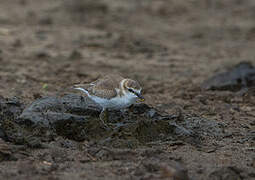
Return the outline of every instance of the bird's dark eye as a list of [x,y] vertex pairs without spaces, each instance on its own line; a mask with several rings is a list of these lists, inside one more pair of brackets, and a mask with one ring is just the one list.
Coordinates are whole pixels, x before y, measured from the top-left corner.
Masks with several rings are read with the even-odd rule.
[[134,93],[133,89],[130,89],[129,87],[128,91],[131,91],[129,92]]

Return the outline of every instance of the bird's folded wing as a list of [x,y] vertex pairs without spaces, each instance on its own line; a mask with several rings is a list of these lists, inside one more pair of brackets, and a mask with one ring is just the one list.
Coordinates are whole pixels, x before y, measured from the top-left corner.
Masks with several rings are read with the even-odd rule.
[[119,84],[123,77],[119,76],[108,75],[89,84],[84,84],[76,85],[76,87],[79,87],[84,89],[88,91],[89,94],[103,98],[110,99],[117,96],[117,92],[116,89],[119,89]]
[[101,89],[97,88],[93,87],[95,88],[89,88],[88,90],[89,94],[95,96],[107,99],[109,99],[113,98],[117,96],[117,93],[115,89],[114,90],[106,89]]

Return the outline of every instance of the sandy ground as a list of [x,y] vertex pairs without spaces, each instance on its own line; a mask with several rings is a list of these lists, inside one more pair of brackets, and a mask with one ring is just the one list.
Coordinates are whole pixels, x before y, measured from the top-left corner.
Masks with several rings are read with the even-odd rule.
[[[90,82],[105,74],[118,73],[126,77],[136,79],[142,84],[147,104],[167,113],[176,113],[180,108],[184,114],[191,114],[225,124],[225,129],[230,135],[222,139],[210,138],[203,140],[207,150],[202,150],[189,144],[173,145],[157,145],[150,150],[152,155],[146,156],[149,161],[154,162],[153,156],[159,155],[155,149],[159,148],[168,159],[180,161],[188,170],[189,177],[193,179],[208,179],[211,173],[223,167],[233,167],[242,179],[255,179],[255,160],[254,133],[255,129],[254,112],[254,94],[240,96],[236,93],[225,91],[201,91],[200,84],[216,73],[224,71],[242,61],[249,61],[254,63],[255,33],[255,1],[251,0],[242,1],[238,0],[215,1],[209,0],[188,1],[184,0],[138,0],[100,0],[96,1],[90,0],[58,0],[52,1],[18,0],[2,1],[0,7],[0,95],[4,97],[18,97],[28,104],[32,102],[36,97],[60,94],[67,92],[73,84],[81,82]],[[142,177],[134,170],[139,169],[143,149],[149,147],[141,147],[134,150],[135,156],[127,150],[126,155],[118,159],[110,158],[98,158],[88,162],[84,157],[87,142],[83,142],[82,148],[78,148],[80,143],[72,141],[70,146],[57,149],[18,149],[21,153],[17,161],[1,161],[0,166],[0,177],[10,179],[122,179],[153,179],[151,175]],[[69,143],[68,139],[58,139],[50,144],[62,142]],[[53,158],[55,163],[49,163]]]

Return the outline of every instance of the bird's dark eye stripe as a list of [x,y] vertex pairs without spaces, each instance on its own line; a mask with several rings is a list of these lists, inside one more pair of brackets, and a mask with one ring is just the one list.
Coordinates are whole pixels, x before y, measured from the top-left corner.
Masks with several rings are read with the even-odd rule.
[[131,92],[133,93],[135,92],[131,89],[127,89]]

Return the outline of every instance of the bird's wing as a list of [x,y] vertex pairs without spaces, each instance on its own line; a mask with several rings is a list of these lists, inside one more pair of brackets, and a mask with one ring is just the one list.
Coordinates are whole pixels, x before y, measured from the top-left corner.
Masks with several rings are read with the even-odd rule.
[[124,79],[123,77],[116,75],[108,75],[93,82],[89,84],[83,84],[76,86],[84,89],[91,95],[96,96],[103,98],[110,99],[117,96],[118,93],[117,93],[116,89],[119,89],[119,84],[122,79]]

